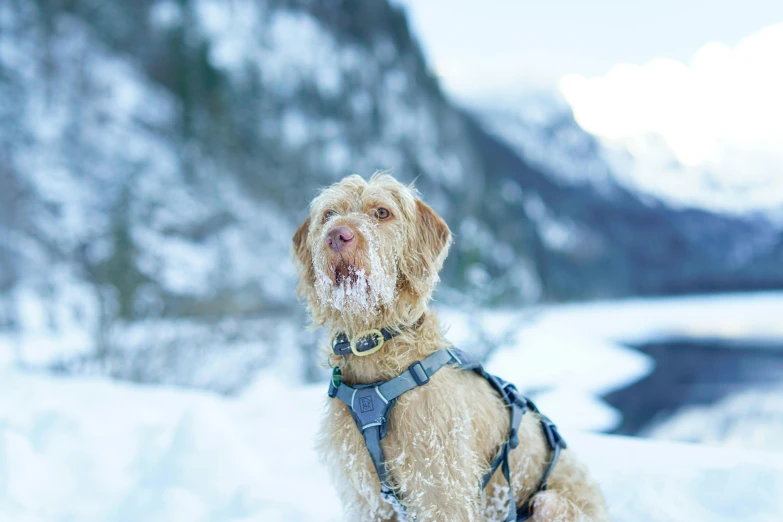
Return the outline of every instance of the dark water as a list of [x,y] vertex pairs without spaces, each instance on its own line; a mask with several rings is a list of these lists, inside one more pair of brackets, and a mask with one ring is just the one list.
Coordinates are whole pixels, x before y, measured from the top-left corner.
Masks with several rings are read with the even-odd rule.
[[748,342],[705,340],[696,341],[692,340],[681,341],[673,340],[632,347],[655,358],[656,367],[652,374],[628,387],[604,396],[605,400],[622,412],[624,421],[615,433],[633,435],[652,423],[665,419],[684,406],[695,405],[710,405],[731,394],[755,388],[783,383],[783,344],[767,343],[758,341]]

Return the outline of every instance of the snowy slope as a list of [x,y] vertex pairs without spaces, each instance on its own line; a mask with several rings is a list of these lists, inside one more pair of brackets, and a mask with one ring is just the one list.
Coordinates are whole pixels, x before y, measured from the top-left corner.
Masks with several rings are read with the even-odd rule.
[[618,181],[603,155],[603,150],[597,138],[582,129],[575,120],[567,102],[555,93],[545,92],[531,92],[517,98],[498,98],[490,100],[469,102],[468,107],[479,116],[487,131],[510,144],[519,155],[561,184],[591,185],[610,195]]

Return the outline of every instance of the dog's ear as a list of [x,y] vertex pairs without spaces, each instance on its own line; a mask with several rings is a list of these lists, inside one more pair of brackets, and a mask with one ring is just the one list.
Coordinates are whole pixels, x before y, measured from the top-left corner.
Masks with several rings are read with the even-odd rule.
[[431,207],[419,200],[416,200],[416,214],[415,225],[400,263],[400,269],[403,280],[418,297],[428,298],[438,278],[437,274],[441,268],[451,242],[451,233],[445,222]]
[[437,270],[439,270],[446,256],[448,248],[451,242],[451,233],[445,221],[429,206],[420,200],[416,200],[417,220],[417,235],[425,247],[429,249],[427,257],[437,261]]
[[292,255],[299,265],[300,276],[303,277],[312,270],[312,254],[307,244],[307,237],[309,232],[310,222],[310,217],[308,217],[297,229],[293,236]]

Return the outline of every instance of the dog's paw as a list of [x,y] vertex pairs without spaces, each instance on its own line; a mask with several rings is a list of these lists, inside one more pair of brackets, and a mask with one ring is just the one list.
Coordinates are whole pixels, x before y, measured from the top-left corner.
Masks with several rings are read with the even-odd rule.
[[591,522],[591,519],[572,502],[555,491],[548,490],[537,494],[533,500],[533,515],[532,520],[535,522]]

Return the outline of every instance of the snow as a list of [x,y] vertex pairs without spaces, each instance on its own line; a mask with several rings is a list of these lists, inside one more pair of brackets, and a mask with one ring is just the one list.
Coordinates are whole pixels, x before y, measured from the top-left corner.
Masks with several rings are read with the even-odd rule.
[[[12,522],[118,521],[249,522],[332,522],[340,519],[340,506],[312,447],[326,397],[325,383],[301,386],[285,364],[274,364],[237,398],[171,387],[131,385],[100,378],[60,378],[0,365],[0,520]],[[504,345],[490,355],[489,369],[527,389],[539,389],[537,404],[558,423],[567,441],[601,483],[616,521],[775,521],[783,518],[783,453],[666,442],[584,433],[617,424],[619,414],[601,402],[598,395],[625,385],[651,370],[649,359],[621,345],[624,341],[706,334],[728,338],[756,333],[767,338],[783,336],[779,319],[783,310],[783,292],[752,295],[621,301],[502,311],[466,312],[444,308],[440,318],[452,326],[448,337],[465,350],[477,345],[473,324],[481,324]]]
[[715,447],[647,441],[615,436],[581,435],[568,437],[569,446],[585,461],[593,474],[601,483],[610,505],[611,517],[616,521],[658,521],[675,522],[751,520],[761,522],[779,521],[783,515],[783,454],[730,450]]
[[[338,512],[333,498],[324,487],[304,488],[296,483],[326,484],[326,472],[318,466],[311,446],[319,417],[321,388],[290,389],[274,378],[264,378],[240,400],[223,399],[209,394],[161,388],[142,388],[99,380],[63,380],[6,371],[0,379],[0,520],[154,521],[247,520],[330,520],[321,515],[325,511]],[[298,414],[291,422],[283,422],[295,408]],[[306,490],[309,502],[301,502],[301,494]]]
[[556,182],[565,185],[574,184],[578,185],[589,184],[606,193],[611,193],[615,184],[615,176],[604,158],[596,137],[582,129],[574,119],[569,105],[558,93],[545,91],[530,91],[515,97],[497,97],[469,103],[468,107],[478,116],[486,131],[506,142],[524,159],[543,171]]
[[271,89],[282,94],[293,95],[302,86],[310,82],[315,84],[322,95],[330,97],[339,95],[343,89],[343,69],[340,64],[354,61],[351,48],[345,48],[346,59],[341,60],[342,49],[328,30],[307,14],[282,9],[268,10],[265,4],[248,0],[235,0],[227,10],[224,2],[215,0],[200,0],[195,3],[197,20],[201,28],[212,43],[209,54],[210,62],[216,67],[237,75],[247,74],[244,65],[251,61],[260,66],[260,79]]
[[669,418],[659,422],[643,432],[645,436],[658,439],[700,442],[743,448],[782,451],[783,447],[781,436],[783,432],[783,386],[764,386],[730,395],[714,404],[710,405],[690,406],[676,412]]
[[0,334],[0,364],[5,357],[10,364],[10,353],[14,354],[17,362],[28,364],[41,364],[65,355],[82,354],[92,349],[94,345],[91,329],[97,324],[99,312],[92,297],[92,292],[88,285],[74,278],[60,266],[51,269],[50,276],[59,283],[47,292],[49,300],[43,301],[28,288],[20,287],[14,290],[10,296],[17,306],[20,322],[18,331],[6,331]]
[[[327,477],[312,448],[325,395],[325,386],[293,387],[274,376],[265,375],[239,399],[226,399],[208,393],[121,384],[101,379],[59,379],[10,371],[0,373],[0,519],[10,521],[164,521],[168,522],[235,521],[331,522],[339,519],[340,508]],[[649,520],[776,520],[783,512],[783,454],[760,453],[567,432],[568,442],[602,483],[616,520],[641,521]]]
[[[650,357],[624,346],[605,333],[595,332],[588,326],[577,324],[595,305],[567,310],[565,306],[543,311],[529,311],[527,319],[520,312],[492,313],[492,318],[483,318],[478,320],[494,332],[513,332],[503,348],[492,353],[486,366],[489,371],[515,383],[526,393],[540,391],[533,394],[537,405],[557,420],[558,426],[582,430],[606,431],[616,428],[622,420],[619,412],[601,400],[600,396],[631,383],[648,374],[653,369]],[[455,345],[469,350],[478,342],[464,326],[471,324],[463,312],[446,309],[442,315],[445,322],[450,325],[449,338]]]
[[[612,430],[622,420],[616,411],[599,398],[603,395],[629,385],[652,371],[652,359],[626,345],[673,338],[681,339],[694,338],[759,340],[763,345],[774,339],[783,340],[783,292],[765,293],[655,299],[635,299],[533,308],[526,312],[530,324],[522,329],[516,326],[515,333],[504,348],[493,353],[487,365],[488,369],[521,386],[526,390],[546,390],[537,399],[537,404],[545,411],[558,411],[558,416],[552,415],[561,425],[584,430]],[[507,312],[505,322],[513,327],[525,321],[523,313]],[[452,340],[458,344],[462,341],[468,346],[476,342],[459,329]],[[447,312],[451,323],[467,324],[459,312]],[[501,324],[492,328],[502,330],[509,327]]]
[[695,296],[660,299],[632,299],[560,306],[541,308],[540,326],[555,330],[559,324],[568,324],[570,329],[610,339],[621,339],[627,342],[671,338],[701,338],[706,337],[727,339],[783,339],[783,292],[772,292]]
[[[397,262],[395,257],[387,255],[380,249],[381,239],[379,225],[366,216],[354,215],[353,219],[358,232],[366,243],[367,258],[363,267],[359,268],[347,266],[348,273],[336,286],[332,280],[331,271],[335,270],[333,258],[329,258],[326,248],[314,248],[313,266],[315,274],[315,287],[318,298],[322,305],[332,307],[354,317],[361,317],[363,313],[368,316],[377,316],[382,306],[388,306],[393,302],[397,292],[397,275],[393,268]],[[316,244],[324,245],[328,231],[344,217],[336,213],[321,226],[319,239]]]

